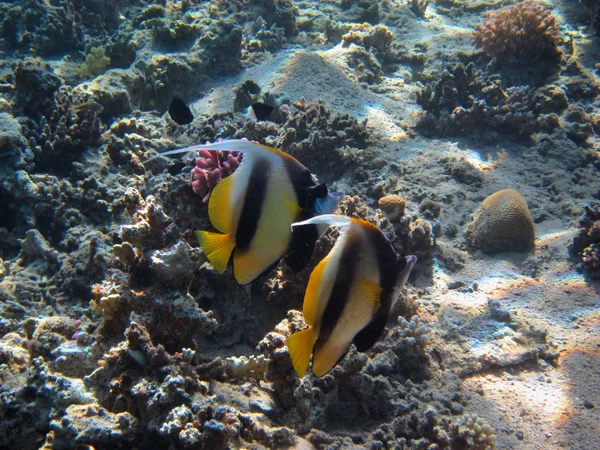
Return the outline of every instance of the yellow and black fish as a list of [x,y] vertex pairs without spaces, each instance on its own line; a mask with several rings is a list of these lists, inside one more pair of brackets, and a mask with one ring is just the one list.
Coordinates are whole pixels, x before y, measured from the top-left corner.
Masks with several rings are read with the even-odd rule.
[[359,351],[367,351],[379,338],[384,328],[390,311],[396,302],[416,260],[415,256],[399,257],[386,236],[376,226],[364,221],[330,214],[326,214],[292,225],[294,230],[310,225],[333,225],[340,228],[341,234],[331,251],[315,268],[311,274],[305,295],[303,309],[305,320],[309,327],[288,337],[287,343],[295,371],[300,377],[304,376],[313,353],[312,373],[319,378],[330,372],[354,343]]
[[296,221],[309,219],[317,214],[330,213],[336,209],[341,199],[341,194],[329,193],[325,184],[318,184],[310,171],[293,157],[279,150],[246,140],[230,140],[212,144],[195,146],[167,152],[163,155],[203,150],[214,151],[240,151],[243,155],[239,168],[231,175],[220,181],[213,190],[208,205],[210,222],[220,233],[205,231],[196,231],[197,238],[202,249],[218,273],[224,272],[233,253],[233,270],[236,281],[242,285],[250,283],[277,264],[283,256],[287,254],[287,264],[294,270],[301,270],[308,262],[314,249],[314,244],[328,226],[318,225],[292,231],[291,224]]

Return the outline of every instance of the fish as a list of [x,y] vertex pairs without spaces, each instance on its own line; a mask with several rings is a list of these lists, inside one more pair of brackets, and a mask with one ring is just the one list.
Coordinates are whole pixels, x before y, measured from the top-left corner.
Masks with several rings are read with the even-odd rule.
[[73,105],[71,109],[77,113],[81,112],[85,112],[89,111],[94,113],[99,114],[103,111],[103,106],[94,100],[90,100],[85,102]]
[[174,97],[171,102],[168,111],[170,116],[173,121],[180,125],[187,125],[193,121],[194,117],[190,109],[183,100],[177,97]]
[[251,106],[253,112],[255,116],[257,121],[262,121],[266,120],[272,114],[275,109],[275,107],[269,104],[264,103],[260,102],[254,102]]
[[308,328],[290,335],[286,341],[295,371],[299,377],[305,376],[312,354],[312,372],[317,378],[326,375],[341,361],[353,342],[360,353],[370,349],[381,336],[389,314],[396,302],[417,260],[413,255],[399,256],[388,239],[381,230],[371,223],[362,220],[329,214],[324,214],[291,225],[294,230],[307,226],[322,225],[332,225],[340,228],[340,235],[329,254],[319,262],[310,275],[304,298],[303,312]]
[[339,193],[328,191],[326,184],[319,184],[313,174],[295,158],[277,149],[246,140],[241,139],[196,146],[165,152],[160,155],[168,155],[193,151],[242,151],[242,159],[236,171],[221,180],[213,189],[208,204],[209,219],[217,232],[201,230],[195,232],[200,247],[218,273],[223,273],[232,258],[233,274],[238,284],[246,285],[268,272],[285,256],[287,265],[296,272],[305,267],[312,255],[315,243],[326,230],[328,226],[314,225],[292,232],[291,223],[335,211],[342,197]]

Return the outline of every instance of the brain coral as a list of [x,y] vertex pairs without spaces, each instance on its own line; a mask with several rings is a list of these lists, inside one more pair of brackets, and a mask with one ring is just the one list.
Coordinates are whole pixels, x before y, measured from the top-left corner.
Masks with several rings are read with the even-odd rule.
[[506,60],[514,60],[548,58],[552,58],[559,55],[557,44],[560,38],[555,18],[549,9],[537,2],[527,0],[522,2],[493,11],[488,12],[483,24],[476,26],[471,41],[477,47],[482,49],[488,56]]
[[466,236],[468,245],[474,249],[479,249],[485,252],[494,253],[506,251],[525,251],[533,247],[535,240],[535,231],[532,218],[526,203],[522,196],[515,189],[506,189],[497,192],[487,197],[469,227]]

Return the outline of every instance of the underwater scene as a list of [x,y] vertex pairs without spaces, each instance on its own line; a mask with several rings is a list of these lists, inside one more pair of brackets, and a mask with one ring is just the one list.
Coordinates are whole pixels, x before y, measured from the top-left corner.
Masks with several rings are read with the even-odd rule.
[[429,449],[600,449],[600,0],[154,0],[0,0],[0,450],[100,449]]

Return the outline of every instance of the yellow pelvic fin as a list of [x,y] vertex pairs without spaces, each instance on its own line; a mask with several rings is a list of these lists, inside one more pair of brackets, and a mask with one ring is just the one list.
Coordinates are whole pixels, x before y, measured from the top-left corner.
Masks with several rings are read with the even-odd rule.
[[373,314],[380,308],[380,299],[383,288],[377,284],[371,281],[365,279],[357,280],[357,285],[359,292],[360,297],[372,308]]
[[331,342],[327,342],[324,347],[318,349],[315,353],[313,359],[312,372],[317,377],[322,377],[329,373],[334,368],[336,364],[345,354],[349,350],[350,343],[341,345]]
[[312,327],[293,334],[287,338],[287,344],[290,355],[292,359],[294,369],[299,377],[303,377],[306,372],[317,336],[316,330]]
[[233,265],[234,275],[238,284],[242,285],[246,285],[257,279],[268,266],[265,262],[259,259],[255,252],[246,252],[242,253],[237,250],[234,252]]
[[215,228],[223,233],[228,233],[232,231],[231,217],[233,213],[233,205],[231,201],[231,193],[233,184],[235,181],[235,174],[232,175],[221,180],[214,188],[211,194],[208,207],[209,211],[209,217],[212,224]]
[[224,272],[226,268],[235,245],[229,234],[223,234],[206,231],[196,231],[195,233],[202,251],[204,252],[215,269],[220,274]]

